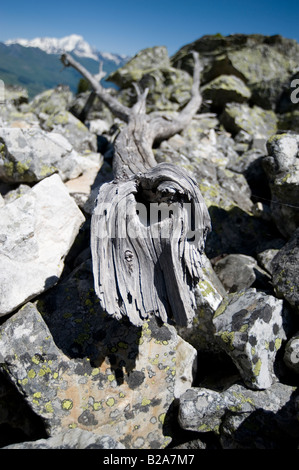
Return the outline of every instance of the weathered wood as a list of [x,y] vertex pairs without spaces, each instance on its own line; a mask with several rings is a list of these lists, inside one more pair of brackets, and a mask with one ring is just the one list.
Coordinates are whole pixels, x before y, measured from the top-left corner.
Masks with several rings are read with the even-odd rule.
[[195,182],[183,171],[167,163],[157,165],[146,173],[133,176],[125,181],[106,184],[100,190],[92,219],[91,232],[91,248],[93,256],[93,268],[96,292],[102,303],[103,308],[110,314],[119,318],[123,315],[127,315],[133,324],[138,325],[152,313],[166,322],[170,319],[181,325],[188,325],[194,316],[195,301],[193,290],[201,276],[201,258],[207,233],[210,228],[210,218],[201,194]]
[[142,93],[137,90],[137,102],[131,109],[120,104],[115,97],[109,95],[85,69],[66,53],[61,58],[65,65],[75,67],[89,81],[95,92],[116,116],[120,117],[127,123],[116,138],[113,163],[114,181],[103,185],[99,191],[91,223],[91,247],[95,290],[105,311],[118,319],[126,315],[134,325],[140,326],[145,319],[154,314],[164,322],[174,322],[180,325],[187,325],[192,322],[195,306],[194,289],[201,276],[201,259],[207,234],[211,227],[209,213],[196,183],[183,169],[171,164],[157,164],[152,150],[154,143],[168,138],[184,129],[202,104],[199,89],[200,65],[197,54],[194,54],[194,81],[189,102],[176,118],[146,115],[145,110],[147,90]]

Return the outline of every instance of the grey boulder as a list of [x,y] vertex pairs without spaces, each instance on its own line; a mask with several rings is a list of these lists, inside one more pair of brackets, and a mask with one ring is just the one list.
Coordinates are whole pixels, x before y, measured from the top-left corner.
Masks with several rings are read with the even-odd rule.
[[254,389],[264,389],[270,387],[277,379],[274,372],[274,363],[276,355],[286,337],[284,322],[283,301],[265,293],[256,291],[256,289],[250,288],[228,296],[223,301],[218,308],[213,319],[215,334],[222,348],[231,357],[247,387]]

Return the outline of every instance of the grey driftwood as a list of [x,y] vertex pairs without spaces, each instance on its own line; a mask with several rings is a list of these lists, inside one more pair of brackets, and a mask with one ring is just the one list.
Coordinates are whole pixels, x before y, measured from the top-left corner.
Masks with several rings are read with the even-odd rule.
[[61,59],[65,66],[72,66],[88,80],[99,99],[119,118],[125,122],[114,142],[114,153],[113,164],[114,180],[110,183],[104,184],[99,191],[91,221],[91,247],[95,290],[105,311],[116,318],[127,316],[134,325],[139,326],[151,315],[155,314],[163,322],[174,322],[180,325],[189,325],[193,320],[195,303],[194,289],[201,276],[201,259],[207,234],[211,227],[209,214],[196,182],[181,168],[175,165],[165,163],[157,164],[153,152],[153,145],[182,131],[188,124],[199,109],[202,100],[200,92],[200,64],[198,55],[194,53],[194,75],[190,101],[176,117],[146,114],[146,98],[148,90],[140,91],[136,85],[137,99],[136,104],[131,108],[126,107],[102,87],[96,78],[68,54],[62,54]]

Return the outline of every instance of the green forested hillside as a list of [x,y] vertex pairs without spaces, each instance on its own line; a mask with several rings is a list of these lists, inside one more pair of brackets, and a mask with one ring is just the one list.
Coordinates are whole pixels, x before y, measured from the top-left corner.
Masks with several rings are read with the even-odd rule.
[[[7,84],[24,86],[28,91],[30,98],[47,89],[55,87],[60,84],[65,84],[69,86],[72,91],[76,92],[79,80],[81,77],[79,73],[70,68],[65,70],[59,59],[59,55],[53,54],[49,54],[37,48],[25,47],[15,44],[8,46],[0,42],[0,78]],[[97,73],[99,69],[99,63],[92,59],[84,58],[77,59],[92,73]],[[103,67],[107,75],[118,67],[113,61],[103,59]],[[103,86],[114,86],[102,80]]]

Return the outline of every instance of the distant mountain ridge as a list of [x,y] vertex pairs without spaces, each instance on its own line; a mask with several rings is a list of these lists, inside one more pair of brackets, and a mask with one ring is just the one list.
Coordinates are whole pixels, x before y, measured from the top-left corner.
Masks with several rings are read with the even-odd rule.
[[[28,89],[29,98],[33,98],[37,94],[47,89],[56,87],[61,84],[68,85],[75,94],[81,76],[76,70],[69,68],[63,68],[58,56],[64,52],[70,53],[92,73],[94,74],[98,73],[100,61],[107,76],[128,61],[129,57],[108,52],[101,52],[92,47],[79,35],[74,34],[60,39],[56,38],[37,38],[29,40],[25,39],[10,39],[0,44],[0,78],[5,84],[22,86]],[[106,87],[113,86],[103,79],[101,84]]]
[[123,61],[127,61],[128,57],[123,55],[110,53],[111,52],[101,52],[91,46],[82,36],[74,34],[61,38],[49,37],[35,38],[30,40],[21,38],[17,39],[11,39],[4,42],[5,45],[19,44],[24,47],[35,47],[40,49],[49,54],[60,54],[64,52],[71,52],[80,57],[89,58],[98,61],[105,59],[113,61],[117,64],[123,63]]

